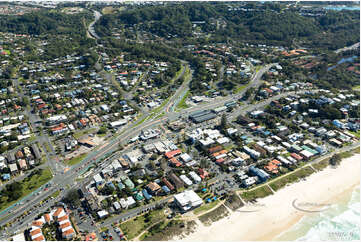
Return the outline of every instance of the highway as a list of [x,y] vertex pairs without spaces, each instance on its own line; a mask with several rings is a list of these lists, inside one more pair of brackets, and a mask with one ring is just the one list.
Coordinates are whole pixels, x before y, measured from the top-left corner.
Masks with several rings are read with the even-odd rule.
[[[58,189],[62,188],[66,189],[67,186],[72,186],[75,184],[75,180],[81,172],[88,168],[91,165],[99,161],[103,157],[117,150],[120,144],[126,143],[129,138],[138,134],[144,129],[154,127],[164,122],[169,119],[176,119],[181,115],[186,115],[190,112],[208,108],[214,108],[222,105],[226,102],[232,100],[236,100],[243,95],[244,92],[249,88],[259,85],[261,76],[275,64],[270,64],[260,69],[252,78],[247,88],[237,95],[233,95],[230,97],[225,97],[219,98],[210,104],[205,103],[179,112],[169,112],[163,117],[155,120],[151,120],[140,123],[141,120],[126,126],[121,134],[109,141],[101,147],[94,150],[83,160],[74,166],[68,171],[66,173],[62,172],[56,172],[51,182],[57,185]],[[38,190],[42,190],[46,184],[34,192],[25,197],[22,201],[26,201],[27,206],[17,207],[21,200],[12,206],[2,211],[0,215],[0,227],[23,214],[26,211],[30,210],[43,199],[51,195],[54,191],[52,190],[44,191],[40,194],[37,193]],[[170,98],[168,102],[164,107],[169,110],[169,107],[173,106],[178,97],[182,92],[184,85],[181,85],[179,89],[175,93],[174,97]]]
[[101,38],[96,34],[94,27],[95,23],[99,20],[102,15],[101,13],[95,10],[91,10],[94,12],[94,21],[89,24],[88,28],[88,32],[90,36],[96,39],[97,39]]

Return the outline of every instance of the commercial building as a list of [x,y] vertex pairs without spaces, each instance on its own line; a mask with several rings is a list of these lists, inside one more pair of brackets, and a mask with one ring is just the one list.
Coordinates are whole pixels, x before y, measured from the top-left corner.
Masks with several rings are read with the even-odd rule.
[[199,206],[203,203],[202,199],[192,190],[187,190],[183,192],[175,195],[174,196],[174,200],[175,202],[183,212],[189,211],[189,210]]

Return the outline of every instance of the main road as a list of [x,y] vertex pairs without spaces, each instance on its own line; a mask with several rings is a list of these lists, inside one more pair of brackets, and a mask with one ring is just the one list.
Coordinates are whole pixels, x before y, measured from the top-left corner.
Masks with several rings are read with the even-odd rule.
[[[225,97],[217,99],[210,104],[203,104],[178,112],[167,112],[164,117],[159,118],[155,120],[150,120],[142,123],[142,119],[123,128],[124,131],[114,138],[103,145],[97,148],[93,151],[84,159],[76,165],[72,166],[70,170],[64,173],[55,174],[50,183],[55,184],[57,189],[65,189],[76,185],[76,179],[80,173],[84,172],[91,165],[98,162],[103,158],[118,150],[120,144],[126,143],[129,138],[136,135],[143,130],[160,124],[169,119],[175,119],[181,115],[185,115],[190,112],[196,111],[202,109],[214,108],[223,105],[226,101],[235,100],[243,95],[243,94],[248,88],[258,86],[262,75],[271,68],[274,64],[269,64],[258,71],[252,78],[249,85],[239,94]],[[36,191],[27,196],[8,209],[1,211],[0,218],[0,226],[7,224],[27,211],[32,210],[38,205],[40,201],[51,195],[55,191],[51,189],[47,191],[42,191],[47,184],[45,184]],[[168,107],[171,102],[174,102],[174,98],[170,98],[165,107]],[[18,205],[25,201],[26,206]],[[182,92],[178,90],[175,95],[178,95]]]

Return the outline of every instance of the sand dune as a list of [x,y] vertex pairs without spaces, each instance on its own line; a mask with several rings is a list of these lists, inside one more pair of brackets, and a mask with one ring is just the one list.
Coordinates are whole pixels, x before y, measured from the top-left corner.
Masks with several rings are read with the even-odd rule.
[[239,209],[239,211],[234,212],[228,217],[214,223],[210,227],[203,226],[199,226],[195,233],[191,234],[182,240],[204,241],[227,240],[235,241],[244,240],[271,240],[289,228],[296,223],[303,217],[314,213],[305,211],[317,212],[327,208],[331,203],[336,203],[338,198],[344,193],[348,191],[360,183],[360,153],[342,161],[339,167],[335,168],[327,168],[310,176],[304,181],[292,184],[280,190],[273,195],[259,200],[258,205],[249,205]]

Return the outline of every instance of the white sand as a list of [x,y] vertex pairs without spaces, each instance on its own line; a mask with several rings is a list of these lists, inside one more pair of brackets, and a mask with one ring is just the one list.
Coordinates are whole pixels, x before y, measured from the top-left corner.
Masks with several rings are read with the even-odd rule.
[[[305,215],[310,215],[311,213],[297,210],[292,204],[296,198],[297,200],[296,204],[307,203],[330,204],[337,202],[337,198],[342,197],[342,194],[351,189],[360,183],[360,153],[342,161],[338,168],[327,168],[310,176],[304,181],[292,184],[280,190],[275,194],[259,200],[258,206],[253,206],[249,205],[238,209],[241,211],[256,211],[254,212],[234,212],[228,217],[214,223],[208,227],[204,226],[198,221],[199,225],[194,233],[182,240],[204,241],[227,240],[272,240],[278,235],[285,231],[300,220]],[[323,209],[320,207],[308,207],[311,205],[303,205],[305,209],[318,210]]]

